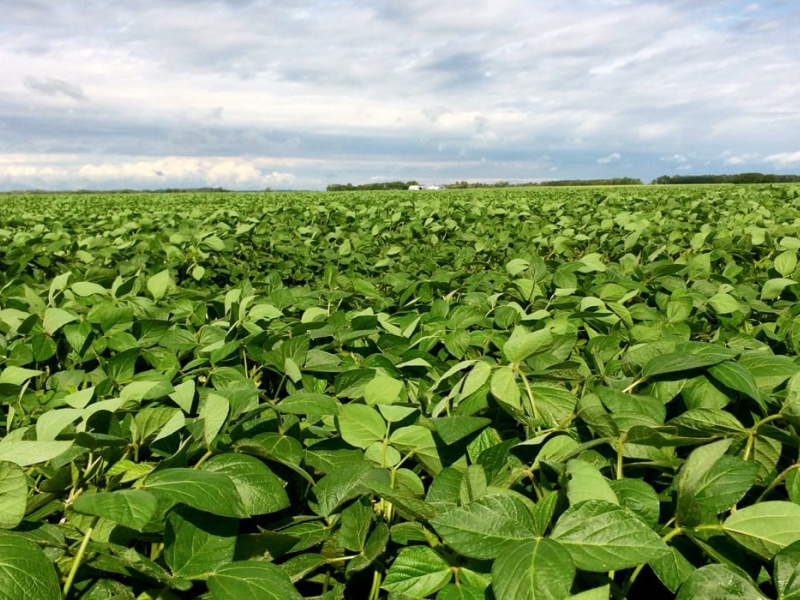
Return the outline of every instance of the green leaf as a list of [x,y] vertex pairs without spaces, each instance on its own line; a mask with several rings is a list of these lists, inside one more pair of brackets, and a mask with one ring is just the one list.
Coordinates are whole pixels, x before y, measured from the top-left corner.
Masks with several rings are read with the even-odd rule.
[[381,586],[385,590],[412,598],[425,598],[442,588],[451,580],[453,574],[448,563],[429,547],[425,546],[414,546],[402,549],[388,571]]
[[315,416],[337,416],[339,407],[336,401],[332,398],[324,394],[311,393],[307,392],[298,392],[287,397],[277,404],[275,409],[286,414],[291,414]]
[[241,600],[248,598],[263,600],[303,600],[301,595],[297,591],[286,572],[277,565],[261,561],[240,561],[226,564],[218,568],[208,580],[207,584],[213,600]]
[[41,375],[44,371],[29,369],[11,365],[13,366],[6,366],[0,374],[0,384],[6,384],[20,386],[30,379]]
[[795,250],[790,249],[785,251],[776,257],[774,261],[774,267],[778,273],[784,277],[790,277],[794,272],[797,266],[797,254]]
[[559,518],[550,537],[562,544],[570,553],[575,564],[579,569],[598,572],[628,568],[660,558],[668,549],[657,534],[638,518],[632,518],[631,513],[619,506],[602,500],[590,500],[569,508]]
[[261,515],[279,511],[289,506],[289,498],[284,488],[285,483],[279,478],[262,462],[256,458],[248,455],[231,453],[226,453],[212,457],[203,465],[202,470],[227,475],[235,486],[241,499],[245,512],[250,515]]
[[158,302],[167,292],[172,284],[169,269],[165,269],[147,279],[146,287],[156,302]]
[[780,297],[784,289],[789,286],[797,284],[796,280],[785,278],[774,278],[768,280],[763,284],[761,292],[761,300],[773,300]]
[[519,388],[517,384],[515,374],[511,367],[507,366],[503,366],[496,369],[491,378],[491,391],[497,400],[513,409],[517,411],[521,411],[521,405],[520,400],[521,396]]
[[642,371],[642,377],[649,378],[660,375],[690,371],[709,367],[731,359],[731,353],[722,346],[719,351],[709,351],[698,354],[686,352],[676,352],[664,354],[654,357],[646,363]]
[[403,382],[385,375],[379,374],[368,383],[364,389],[364,398],[368,405],[383,404],[391,404],[401,399],[400,397],[403,390]]
[[170,512],[166,520],[164,536],[164,558],[174,574],[179,577],[199,577],[214,571],[233,561],[237,537],[238,524],[236,519],[217,517],[190,508],[182,507]]
[[38,441],[53,441],[65,428],[84,415],[84,411],[80,409],[68,408],[49,410],[40,416],[36,423],[36,436]]
[[453,416],[439,418],[430,420],[436,432],[445,444],[449,445],[453,444],[482,429],[492,422],[489,418],[472,416],[452,415]]
[[150,522],[157,510],[158,502],[156,496],[143,490],[128,489],[110,492],[88,493],[79,495],[73,503],[73,507],[77,512],[101,517],[140,531]]
[[190,507],[217,515],[242,518],[249,516],[245,510],[234,482],[226,474],[188,468],[168,468],[153,473],[144,480],[144,488],[170,504],[185,504]]
[[800,539],[800,505],[785,501],[767,501],[741,508],[726,519],[723,525],[724,532],[747,549],[761,557],[768,560],[784,548]]
[[708,369],[708,373],[718,382],[731,389],[739,392],[755,400],[760,401],[761,397],[755,380],[751,373],[743,366],[733,361],[729,361],[713,366]]
[[379,413],[374,408],[361,404],[351,404],[341,406],[337,419],[338,427],[343,440],[353,446],[365,449],[375,442],[383,440],[386,433],[386,423]]
[[696,600],[700,599],[719,600],[765,600],[763,596],[753,582],[724,564],[713,564],[701,568],[694,572],[681,587],[675,600]]
[[43,329],[50,335],[52,335],[62,327],[67,324],[77,320],[78,316],[62,309],[56,308],[47,308],[44,314],[43,321]]
[[338,536],[338,542],[342,547],[355,552],[362,552],[371,526],[374,513],[372,505],[367,497],[363,497],[358,501],[354,502],[341,512],[341,523]]
[[96,294],[101,295],[105,295],[109,292],[105,288],[98,284],[90,282],[84,281],[80,282],[76,282],[70,286],[72,291],[77,295],[83,297],[87,297]]
[[552,333],[547,329],[530,332],[522,327],[516,327],[509,338],[505,343],[503,347],[503,353],[506,359],[510,362],[518,364],[523,362],[529,357],[546,349],[552,344],[553,338]]
[[785,600],[798,600],[800,597],[800,542],[796,542],[782,549],[774,558],[774,570],[773,574],[776,590],[780,599]]
[[595,466],[579,459],[573,459],[567,462],[566,471],[569,480],[567,486],[567,496],[571,506],[587,500],[603,500],[615,504],[619,504],[618,498],[612,489],[609,482]]
[[0,600],[58,600],[62,598],[58,577],[53,562],[38,545],[28,539],[12,534],[0,533]]
[[656,528],[659,522],[660,512],[660,501],[657,493],[654,488],[643,480],[627,478],[608,482],[620,505],[634,513],[650,526]]
[[502,554],[495,560],[492,569],[493,591],[497,600],[562,600],[568,596],[575,574],[575,567],[569,552],[556,541],[544,538],[509,544]]
[[390,437],[390,441],[393,446],[400,451],[407,454],[412,453],[423,466],[434,476],[442,469],[442,465],[438,450],[432,432],[428,429],[418,425],[411,425],[395,430]]
[[206,445],[210,447],[227,420],[230,409],[230,401],[225,397],[212,392],[208,394],[199,412],[199,417],[203,419],[204,427],[204,440]]
[[456,508],[439,515],[430,520],[431,524],[448,545],[457,552],[470,558],[489,559],[499,556],[509,543],[536,537],[534,520],[527,504],[513,494],[489,494],[465,506]]
[[466,377],[460,392],[460,398],[462,399],[467,397],[474,393],[478,390],[488,381],[492,371],[492,367],[488,362],[482,361],[478,361]]
[[664,556],[649,563],[653,571],[662,583],[674,594],[680,587],[695,571],[696,567],[687,560],[675,546],[669,546],[670,552],[664,555]]
[[34,464],[46,462],[58,456],[69,449],[74,443],[70,441],[24,441],[3,441],[0,445],[0,461],[6,461],[14,463],[22,467],[30,466]]
[[725,315],[733,313],[740,309],[740,304],[734,297],[726,293],[717,293],[707,301],[717,314]]
[[0,529],[12,529],[18,526],[26,514],[28,488],[26,476],[22,469],[15,463],[3,461],[0,464]]
[[317,499],[316,506],[312,507],[318,515],[329,517],[341,504],[366,492],[365,481],[373,472],[372,464],[365,462],[359,462],[347,463],[324,477],[313,486],[312,491]]

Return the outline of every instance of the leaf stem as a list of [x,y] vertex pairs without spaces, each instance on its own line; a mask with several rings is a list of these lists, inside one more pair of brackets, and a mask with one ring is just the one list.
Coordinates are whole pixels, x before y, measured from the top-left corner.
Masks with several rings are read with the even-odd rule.
[[376,568],[373,573],[373,579],[369,596],[368,595],[368,600],[378,600],[380,593],[380,588],[382,579],[379,572]]
[[800,468],[800,464],[793,464],[780,473],[777,477],[773,479],[755,501],[754,504],[761,503],[776,487],[782,483],[791,471]]
[[82,561],[92,533],[100,517],[94,517],[94,518],[85,533],[83,539],[73,560],[71,567],[64,584],[62,592],[62,597],[67,598],[77,572]]

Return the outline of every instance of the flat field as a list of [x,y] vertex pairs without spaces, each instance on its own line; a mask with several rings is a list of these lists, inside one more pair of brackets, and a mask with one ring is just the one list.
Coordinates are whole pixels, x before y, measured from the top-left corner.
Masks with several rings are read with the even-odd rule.
[[595,599],[637,597],[721,598],[800,597],[800,317],[800,185],[516,189],[338,193],[0,195],[0,597],[11,600],[205,598],[217,600],[324,598]]

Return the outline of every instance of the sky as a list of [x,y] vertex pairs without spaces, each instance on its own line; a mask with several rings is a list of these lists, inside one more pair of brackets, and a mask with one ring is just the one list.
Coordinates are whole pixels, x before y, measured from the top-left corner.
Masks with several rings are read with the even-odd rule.
[[241,190],[280,189],[324,189],[329,183],[367,183],[397,179],[437,185],[458,180],[513,182],[631,176],[647,182],[660,175],[745,172],[800,173],[800,1],[731,2],[695,0],[572,0],[566,3],[537,0],[293,0],[0,0],[0,190],[51,189],[154,189],[207,186]]

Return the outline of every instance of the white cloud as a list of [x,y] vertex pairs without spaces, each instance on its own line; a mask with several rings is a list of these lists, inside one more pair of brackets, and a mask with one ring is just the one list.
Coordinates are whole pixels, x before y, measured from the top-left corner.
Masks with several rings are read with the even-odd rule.
[[597,159],[597,164],[604,165],[619,161],[622,157],[621,153],[615,152],[608,155]]
[[[568,3],[520,0],[374,2],[305,0],[288,4],[221,0],[188,2],[61,0],[57,3],[16,2],[4,14],[0,53],[0,154],[54,155],[75,153],[85,172],[112,182],[128,177],[149,185],[164,178],[155,172],[259,186],[273,173],[293,172],[297,187],[322,186],[329,177],[357,178],[381,161],[401,165],[446,162],[458,178],[467,178],[472,159],[489,155],[497,178],[514,180],[521,163],[537,169],[530,178],[545,176],[548,168],[529,158],[559,151],[559,170],[566,177],[591,177],[611,162],[647,171],[628,173],[646,179],[656,175],[662,156],[672,156],[674,165],[711,163],[712,170],[746,164],[748,154],[779,157],[770,162],[782,168],[800,125],[800,81],[782,76],[800,69],[794,23],[800,21],[798,3],[642,2],[579,0]],[[274,159],[301,161],[301,169],[265,166],[240,157],[267,155]],[[625,160],[601,158],[611,148],[624,148]],[[722,154],[728,148],[749,148],[747,153]],[[176,159],[165,165],[153,165],[167,155]],[[207,158],[214,163],[200,168],[194,161]]]
[[765,162],[771,163],[780,168],[792,167],[796,165],[800,165],[800,151],[795,152],[787,152],[772,154],[764,158]]
[[45,166],[33,160],[26,163],[20,156],[0,157],[0,182],[4,182],[7,187],[20,189],[52,186],[59,189],[72,187],[107,188],[129,187],[134,184],[147,188],[186,187],[220,187],[232,189],[259,189],[276,186],[281,187],[290,186],[297,181],[293,173],[270,169],[269,161],[264,159],[221,157],[206,157],[198,158],[174,156],[128,162],[109,162],[81,164],[73,161],[57,166]]

